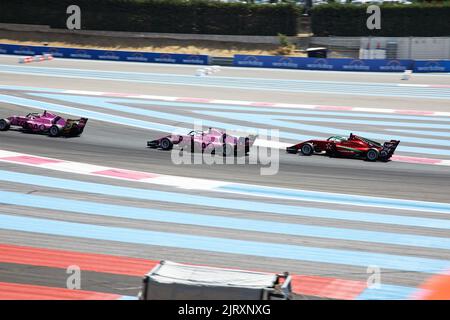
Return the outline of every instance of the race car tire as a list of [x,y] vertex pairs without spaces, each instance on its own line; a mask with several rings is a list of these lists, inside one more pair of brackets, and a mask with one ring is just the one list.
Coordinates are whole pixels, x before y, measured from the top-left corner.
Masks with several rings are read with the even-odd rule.
[[381,161],[387,162],[389,157],[389,155],[388,151],[384,150],[383,149],[380,153],[379,158]]
[[203,153],[207,155],[212,155],[217,154],[215,153],[219,150],[214,145],[210,144],[208,145],[203,149]]
[[310,156],[311,155],[314,153],[314,149],[312,144],[308,143],[304,144],[301,148],[301,153],[306,156]]
[[52,125],[49,130],[49,136],[52,137],[57,137],[61,135],[62,129],[62,128],[57,125]]
[[376,161],[379,157],[379,151],[375,149],[372,149],[368,150],[368,151],[366,155],[366,159],[369,161]]
[[235,147],[233,145],[229,144],[224,144],[223,147],[222,153],[224,157],[228,157],[233,156],[235,152],[234,153]]
[[0,131],[5,131],[9,130],[10,126],[10,121],[6,119],[0,119]]
[[170,139],[166,138],[163,138],[162,140],[161,138],[160,145],[163,150],[169,150],[173,149],[173,143]]
[[80,129],[78,127],[74,126],[70,131],[70,135],[76,137],[80,135]]

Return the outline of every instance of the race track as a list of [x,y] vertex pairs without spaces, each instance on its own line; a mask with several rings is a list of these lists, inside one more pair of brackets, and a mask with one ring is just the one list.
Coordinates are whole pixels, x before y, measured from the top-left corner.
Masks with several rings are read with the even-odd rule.
[[[450,75],[415,75],[403,82],[398,74],[341,73],[228,68],[202,78],[194,75],[198,67],[68,60],[58,60],[21,65],[16,57],[2,56],[0,60],[0,117],[47,110],[69,117],[89,117],[88,127],[80,138],[52,138],[12,130],[0,133],[0,290],[0,298],[33,297],[56,295],[69,298],[128,299],[137,295],[143,274],[159,260],[276,272],[289,271],[293,274],[296,298],[385,299],[412,299],[425,279],[450,271]],[[287,154],[281,149],[272,149],[271,157],[245,158],[242,164],[174,164],[171,153],[146,148],[146,141],[169,133],[178,128],[191,129],[200,123],[205,127],[216,127],[240,131],[256,131],[261,135],[256,144],[281,148],[296,141],[354,133],[380,141],[395,139],[402,140],[394,158],[388,163]],[[81,269],[81,292],[65,291],[68,265],[78,265]],[[381,287],[368,289],[366,281],[375,267],[381,270]],[[274,169],[276,174],[262,175],[265,169]],[[188,159],[194,162],[203,160],[197,155]],[[251,152],[255,156],[261,149],[254,147]]]

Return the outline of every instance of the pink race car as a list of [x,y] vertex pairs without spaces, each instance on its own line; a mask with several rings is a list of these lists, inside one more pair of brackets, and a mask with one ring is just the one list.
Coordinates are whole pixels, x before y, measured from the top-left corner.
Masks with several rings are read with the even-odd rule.
[[250,135],[246,137],[236,137],[228,134],[224,131],[219,129],[210,128],[206,131],[199,131],[195,130],[191,131],[186,135],[169,135],[158,139],[147,142],[147,146],[151,148],[160,148],[163,150],[171,150],[176,146],[177,148],[193,152],[200,152],[212,154],[221,154],[225,156],[247,155],[257,136],[255,135]]
[[25,116],[12,116],[5,119],[0,119],[0,131],[5,131],[9,130],[11,126],[21,127],[25,132],[40,133],[47,134],[52,137],[63,136],[78,136],[82,134],[88,120],[87,118],[73,119],[66,119],[46,111],[41,114],[37,113],[30,113]]

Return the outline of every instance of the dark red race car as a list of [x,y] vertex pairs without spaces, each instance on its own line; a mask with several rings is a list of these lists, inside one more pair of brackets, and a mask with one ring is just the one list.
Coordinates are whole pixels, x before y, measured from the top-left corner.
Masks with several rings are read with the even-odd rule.
[[382,144],[372,140],[355,135],[351,133],[349,137],[337,136],[333,136],[325,140],[310,140],[302,142],[287,148],[286,151],[289,153],[296,153],[300,151],[303,155],[311,155],[315,153],[321,153],[325,152],[328,156],[333,157],[362,158],[371,161],[388,161],[392,156],[400,141],[398,140],[391,140]]

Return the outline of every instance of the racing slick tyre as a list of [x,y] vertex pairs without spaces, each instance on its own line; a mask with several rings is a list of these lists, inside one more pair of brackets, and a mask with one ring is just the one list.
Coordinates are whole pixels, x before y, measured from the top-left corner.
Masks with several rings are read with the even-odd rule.
[[369,161],[376,161],[378,159],[379,155],[379,151],[375,149],[372,149],[368,150],[368,151],[366,155],[366,159]]
[[173,149],[173,143],[170,139],[166,138],[163,138],[162,140],[161,138],[160,145],[163,150],[169,150]]
[[61,128],[57,125],[52,125],[49,130],[49,136],[52,137],[56,137],[60,136],[62,132],[62,128]]
[[312,144],[308,143],[304,144],[301,148],[301,153],[306,156],[310,156],[311,155],[314,153],[314,149]]
[[68,136],[75,137],[79,136],[80,134],[80,129],[79,131],[78,127],[74,126],[76,127],[72,127],[72,129],[71,129],[69,134],[68,135]]
[[10,126],[10,121],[6,119],[0,119],[0,131],[5,131],[9,130]]
[[203,150],[203,152],[204,154],[209,156],[214,155],[219,151],[218,148],[215,147],[211,144],[207,145]]
[[70,131],[70,136],[77,137],[81,135],[84,129],[84,127],[82,127],[80,128],[77,123],[76,125],[75,122],[72,126],[71,130]]
[[234,155],[235,154],[234,150],[235,150],[234,146],[230,144],[224,144],[223,147],[222,153],[224,157],[229,157]]
[[384,162],[387,162],[389,157],[389,155],[387,151],[386,150],[383,150],[380,152],[379,159],[380,160]]

